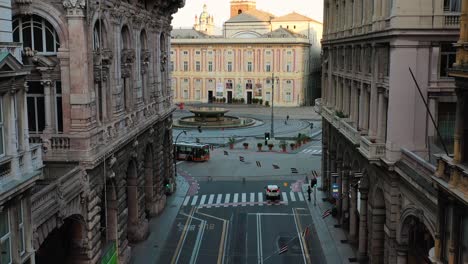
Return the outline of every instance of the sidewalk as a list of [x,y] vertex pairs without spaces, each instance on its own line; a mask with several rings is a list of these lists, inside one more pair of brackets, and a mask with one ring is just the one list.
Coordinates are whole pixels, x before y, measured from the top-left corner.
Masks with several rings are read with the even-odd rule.
[[167,239],[171,230],[172,224],[173,224],[189,188],[189,186],[184,177],[178,176],[176,180],[177,184],[177,191],[167,199],[166,206],[161,215],[151,219],[149,224],[150,234],[146,240],[138,244],[132,246],[132,254],[130,263],[135,264],[147,264],[158,263],[161,253],[165,247],[165,242]]
[[[322,200],[325,196],[322,191],[317,190],[316,206],[314,206],[314,199],[313,192],[311,196],[312,198],[308,205],[322,249],[324,256],[328,264],[354,263],[358,263],[356,259],[357,257],[357,250],[347,242],[347,237],[343,229],[335,227],[335,225],[339,224],[337,220],[330,215],[324,219],[322,217],[323,212],[332,208],[331,204]],[[304,196],[307,197],[307,184],[302,185]],[[321,178],[318,178],[317,186],[321,186]],[[346,241],[345,244],[341,241]]]

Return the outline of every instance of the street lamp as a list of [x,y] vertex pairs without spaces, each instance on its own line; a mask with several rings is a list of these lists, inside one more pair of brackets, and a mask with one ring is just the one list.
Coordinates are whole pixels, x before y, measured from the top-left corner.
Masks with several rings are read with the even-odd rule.
[[274,135],[274,86],[275,80],[278,81],[279,81],[279,77],[275,77],[273,72],[272,74],[271,80],[272,82],[272,91],[271,108],[271,129],[270,134],[271,132],[271,138],[272,138],[276,137]]

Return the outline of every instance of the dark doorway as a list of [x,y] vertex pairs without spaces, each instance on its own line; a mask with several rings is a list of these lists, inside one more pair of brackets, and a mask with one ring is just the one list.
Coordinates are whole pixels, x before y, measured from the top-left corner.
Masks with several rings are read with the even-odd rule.
[[227,103],[231,104],[232,102],[232,91],[227,91]]
[[213,91],[208,91],[208,103],[212,103],[213,101]]
[[252,92],[247,92],[247,104],[252,104]]

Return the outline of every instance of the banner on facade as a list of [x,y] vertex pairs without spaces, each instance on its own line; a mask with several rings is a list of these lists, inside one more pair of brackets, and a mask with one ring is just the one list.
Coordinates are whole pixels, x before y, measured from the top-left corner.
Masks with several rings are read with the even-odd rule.
[[236,98],[243,98],[243,92],[241,84],[237,84],[236,89]]
[[261,97],[262,95],[262,84],[258,83],[255,85],[254,96],[257,97]]
[[216,90],[216,97],[223,97],[224,93],[222,92],[224,92],[224,88],[223,83],[217,83]]

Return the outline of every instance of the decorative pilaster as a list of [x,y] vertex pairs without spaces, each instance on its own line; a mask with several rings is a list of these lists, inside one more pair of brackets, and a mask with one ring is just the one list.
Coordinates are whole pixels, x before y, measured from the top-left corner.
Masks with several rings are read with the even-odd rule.
[[49,134],[53,133],[52,124],[52,112],[51,103],[52,105],[51,91],[53,88],[53,82],[50,80],[42,80],[40,85],[43,85],[44,91],[44,95],[45,115],[45,127],[43,133],[45,134]]
[[357,210],[357,187],[353,184],[351,184],[350,189],[351,196],[350,207],[350,217],[349,234],[351,242],[356,240],[357,231],[357,222],[356,224],[357,218],[356,212]]
[[360,259],[367,259],[367,237],[368,233],[367,226],[367,210],[368,190],[366,189],[360,189],[361,193],[360,214],[359,235],[359,240],[358,255]]
[[408,248],[408,246],[406,245],[398,245],[396,250],[397,252],[397,264],[407,264]]
[[86,1],[84,0],[64,0],[63,3],[63,5],[67,11],[67,16],[75,16],[84,17],[84,10],[86,3]]

